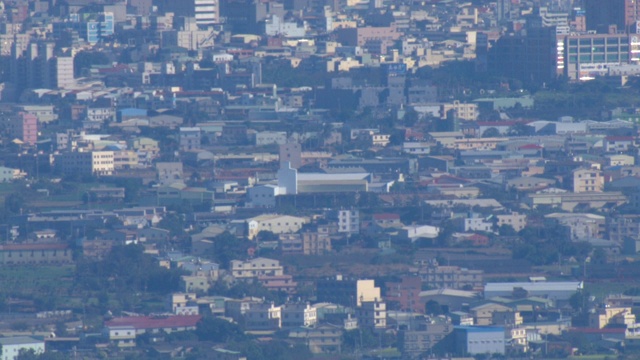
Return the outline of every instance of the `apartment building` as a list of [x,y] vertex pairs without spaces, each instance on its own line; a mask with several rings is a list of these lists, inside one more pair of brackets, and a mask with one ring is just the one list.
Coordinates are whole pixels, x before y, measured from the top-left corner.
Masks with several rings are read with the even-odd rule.
[[596,169],[589,169],[581,168],[573,171],[573,193],[594,192],[602,192],[604,189],[604,178],[601,171]]
[[462,268],[457,266],[441,266],[432,263],[432,264],[421,265],[418,271],[418,275],[422,280],[423,283],[431,288],[446,289],[474,289],[481,288],[483,284],[483,270],[470,270],[466,268]]
[[279,276],[283,275],[283,268],[278,260],[259,257],[258,258],[247,260],[235,260],[231,261],[231,274],[237,279],[247,279],[252,278],[256,279],[260,276]]
[[360,305],[356,309],[356,315],[359,325],[373,329],[386,329],[387,319],[386,303],[378,299],[374,299],[373,301],[362,301]]
[[115,169],[114,156],[114,151],[95,151],[79,152],[69,152],[60,154],[56,156],[56,165],[64,175],[94,175],[99,176],[108,175],[112,175]]

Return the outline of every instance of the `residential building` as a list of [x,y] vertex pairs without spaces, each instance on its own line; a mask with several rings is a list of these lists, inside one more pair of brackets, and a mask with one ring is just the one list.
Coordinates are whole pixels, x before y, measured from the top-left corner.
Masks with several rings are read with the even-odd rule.
[[505,225],[510,226],[517,232],[521,231],[526,226],[527,216],[523,214],[520,214],[516,212],[511,212],[513,213],[498,215],[496,216],[498,221],[497,224],[498,227]]
[[440,115],[441,119],[447,119],[451,117],[451,115],[456,119],[468,121],[476,121],[479,115],[478,104],[474,103],[462,103],[458,101],[455,101],[451,103],[444,103],[440,105]]
[[424,309],[421,305],[419,296],[422,289],[422,278],[415,276],[403,276],[400,282],[389,282],[385,283],[386,291],[385,301],[387,304],[392,303],[397,303],[397,307],[399,310],[411,312],[423,313]]
[[604,140],[604,147],[605,151],[610,152],[627,152],[634,147],[634,138],[630,136],[607,136]]
[[114,151],[77,151],[75,152],[68,152],[57,155],[55,160],[57,165],[63,174],[68,175],[94,175],[98,176],[107,175],[112,175],[115,169],[114,160]]
[[244,324],[247,331],[274,331],[280,329],[282,326],[282,306],[276,306],[271,302],[266,302],[264,303],[255,303],[251,305],[244,315]]
[[260,276],[266,275],[269,276],[278,276],[283,275],[283,268],[278,260],[275,260],[259,257],[257,258],[243,261],[239,260],[231,260],[231,275],[238,279],[247,279],[252,278],[256,279]]
[[257,281],[266,289],[272,291],[281,292],[291,294],[295,294],[298,284],[298,283],[294,281],[292,275],[258,275]]
[[153,2],[158,5],[160,13],[173,13],[175,16],[190,17],[194,18],[198,27],[206,28],[220,23],[220,0],[186,0],[182,1],[162,0]]
[[179,145],[180,151],[185,151],[196,150],[200,148],[201,144],[201,129],[198,127],[180,127],[179,132]]
[[398,348],[403,353],[403,358],[416,359],[422,355],[432,351],[436,345],[443,341],[453,330],[453,325],[449,322],[436,320],[430,323],[420,324],[417,329],[409,329],[400,331],[398,338],[399,343]]
[[291,329],[289,332],[289,338],[306,339],[305,342],[308,346],[311,353],[316,354],[337,354],[341,353],[342,337],[344,330],[340,327],[335,326],[328,324],[324,324],[311,328],[304,328]]
[[602,192],[604,189],[604,178],[601,171],[596,169],[587,169],[581,168],[573,171],[573,193],[594,192]]
[[170,184],[175,182],[182,181],[183,177],[183,164],[180,162],[157,162],[156,165],[157,178],[160,184]]
[[338,220],[338,233],[356,234],[360,232],[360,218],[358,209],[353,209],[349,210],[337,210]]
[[317,309],[308,303],[288,303],[283,305],[281,310],[282,322],[282,328],[309,327],[315,326],[318,320],[317,315]]
[[31,146],[35,145],[38,139],[38,119],[36,115],[25,112],[18,112],[18,113],[9,117],[7,124],[9,134],[13,139],[17,139],[23,143]]
[[466,218],[464,221],[464,232],[474,231],[489,232],[489,233],[494,232],[494,224],[491,217],[481,217],[475,214],[474,213],[473,217]]
[[611,0],[604,3],[597,0],[586,0],[584,3],[586,15],[586,26],[587,30],[600,31],[604,28],[607,29],[610,25],[614,25],[621,31],[625,33],[636,33],[636,21],[639,17],[640,9],[637,9],[635,1],[631,0]]
[[376,330],[381,329],[385,329],[387,325],[387,318],[386,303],[377,298],[373,300],[362,301],[356,309],[356,315],[359,325]]
[[636,317],[633,313],[631,307],[606,307],[604,308],[600,308],[589,314],[589,327],[592,328],[602,329],[608,326],[620,326],[627,327],[636,323]]
[[182,290],[186,292],[203,293],[207,292],[211,286],[210,280],[207,276],[199,275],[192,276],[188,275],[183,275],[180,282]]
[[607,220],[607,225],[609,240],[614,241],[619,244],[628,238],[636,240],[640,240],[640,215],[630,214],[621,214],[609,217]]
[[301,234],[302,240],[302,247],[304,255],[322,255],[332,251],[331,243],[331,239],[326,233],[314,232],[304,232]]
[[455,266],[440,266],[434,262],[422,264],[418,270],[418,275],[422,280],[425,285],[431,288],[444,289],[477,289],[483,286],[483,270],[471,270]]
[[600,239],[604,238],[606,231],[606,218],[601,215],[586,213],[554,213],[544,216],[547,218],[556,219],[558,223],[568,228],[571,240],[576,241],[591,239]]
[[23,178],[26,174],[22,172],[18,169],[8,168],[9,167],[0,166],[0,182],[10,182],[17,179]]
[[357,307],[364,301],[372,301],[376,299],[381,299],[380,288],[375,286],[374,280],[361,280],[350,278],[343,278],[341,274],[333,278],[323,279],[318,279],[316,283],[317,299],[321,302],[329,302],[347,306]]

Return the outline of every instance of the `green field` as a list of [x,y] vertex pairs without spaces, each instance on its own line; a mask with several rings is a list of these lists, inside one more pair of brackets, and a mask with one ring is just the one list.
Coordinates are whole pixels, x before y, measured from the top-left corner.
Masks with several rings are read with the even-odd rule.
[[0,284],[2,284],[1,293],[5,295],[25,297],[30,297],[50,295],[59,296],[68,296],[73,280],[75,266],[37,266],[33,267],[27,266],[12,266],[10,267],[0,267]]

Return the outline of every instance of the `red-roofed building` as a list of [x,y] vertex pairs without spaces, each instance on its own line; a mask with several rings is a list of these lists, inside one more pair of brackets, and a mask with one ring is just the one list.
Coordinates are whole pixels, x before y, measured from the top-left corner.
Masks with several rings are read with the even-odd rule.
[[607,136],[604,140],[604,147],[605,151],[610,152],[625,152],[629,150],[633,146],[634,142],[634,138],[630,136]]
[[0,265],[25,264],[65,264],[72,263],[72,253],[67,244],[61,243],[28,243],[24,244],[14,244],[0,245]]
[[517,148],[520,150],[542,150],[543,148],[544,147],[536,144],[527,144],[519,147]]
[[138,316],[115,318],[106,322],[103,331],[103,335],[120,347],[128,347],[135,346],[135,340],[136,336],[146,333],[157,333],[161,331],[168,333],[179,331],[196,330],[196,324],[203,318],[199,315],[172,315],[168,316]]

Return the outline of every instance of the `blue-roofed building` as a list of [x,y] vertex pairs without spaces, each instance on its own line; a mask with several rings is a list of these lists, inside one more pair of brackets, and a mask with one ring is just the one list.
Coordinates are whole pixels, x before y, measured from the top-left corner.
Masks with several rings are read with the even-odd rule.
[[505,341],[506,343],[505,331],[504,327],[473,326],[456,326],[454,329],[454,352],[463,356],[481,354],[505,354]]

